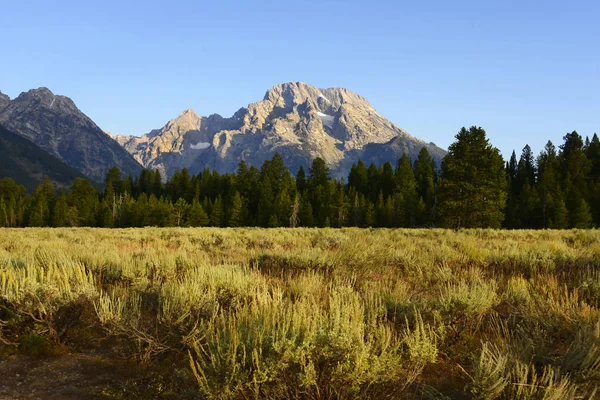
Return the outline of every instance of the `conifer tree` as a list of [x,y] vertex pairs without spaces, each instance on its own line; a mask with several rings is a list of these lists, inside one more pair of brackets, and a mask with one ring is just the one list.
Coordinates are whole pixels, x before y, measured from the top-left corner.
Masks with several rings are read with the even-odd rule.
[[595,132],[590,143],[587,147],[586,153],[587,157],[590,162],[590,186],[589,190],[590,194],[590,199],[591,211],[594,223],[598,227],[600,227],[600,140],[597,134]]
[[301,195],[300,200],[299,220],[300,226],[307,227],[314,227],[314,219],[312,206],[308,197],[308,195]]
[[583,140],[577,132],[574,131],[564,136],[564,142],[560,147],[559,159],[562,184],[562,188],[564,192],[566,206],[569,211],[569,223],[572,228],[580,222],[583,200],[587,203],[589,185],[588,184],[588,175],[591,169],[591,164],[584,151]]
[[235,193],[229,213],[228,226],[232,227],[236,227],[243,226],[244,221],[243,219],[244,215],[243,208],[243,202],[241,196],[237,190]]
[[548,228],[561,229],[568,227],[568,218],[565,203],[558,176],[559,170],[559,161],[556,149],[552,142],[548,141],[544,148],[537,159],[537,189],[539,194],[541,213],[541,228]]
[[96,219],[99,207],[99,198],[97,190],[89,180],[78,177],[74,181],[67,195],[67,201],[69,205],[76,208],[79,220],[79,226],[96,226]]
[[193,201],[188,214],[187,225],[193,227],[200,227],[209,226],[210,220],[207,214],[200,203],[197,201]]
[[298,192],[302,194],[303,194],[307,187],[306,176],[303,166],[300,166],[300,167],[296,175],[296,187]]
[[464,126],[456,136],[456,141],[450,145],[448,153],[442,163],[442,173],[440,185],[440,211],[446,225],[454,228],[469,227],[499,227],[504,218],[503,209],[505,205],[507,183],[503,160],[498,149],[494,148],[486,137],[485,131],[479,127],[472,126],[468,131]]
[[414,172],[410,160],[405,152],[398,162],[395,173],[396,185],[398,191],[402,194],[404,211],[402,217],[401,225],[407,227],[414,226],[416,223],[416,210],[418,202],[418,195],[416,189],[416,182]]
[[432,225],[435,219],[436,191],[436,166],[426,147],[423,146],[414,165],[414,170],[416,185],[416,190],[419,198],[423,201],[423,205],[418,205],[421,225]]
[[52,227],[64,227],[69,226],[69,207],[66,196],[62,195],[58,197],[58,198],[54,206],[54,210],[52,214]]
[[184,198],[180,197],[176,202],[173,207],[173,215],[175,222],[176,226],[183,226],[187,213],[190,207],[188,203],[186,202]]
[[224,215],[223,204],[221,195],[219,195],[216,199],[213,205],[212,210],[210,217],[210,222],[211,226],[218,227],[222,226],[223,216]]

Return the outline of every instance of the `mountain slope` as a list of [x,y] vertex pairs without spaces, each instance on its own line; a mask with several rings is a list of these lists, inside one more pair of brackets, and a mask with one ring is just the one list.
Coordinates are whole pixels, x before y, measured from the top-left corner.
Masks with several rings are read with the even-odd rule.
[[55,95],[46,88],[40,88],[23,93],[8,103],[0,98],[0,123],[13,132],[17,133],[28,139],[52,155],[62,160],[93,180],[102,181],[107,171],[116,164],[123,172],[137,176],[143,167],[134,160],[132,156],[110,137],[101,130],[91,119],[81,112],[70,98]]
[[14,179],[17,183],[23,185],[31,192],[42,180],[44,176],[49,176],[58,187],[68,187],[76,177],[83,175],[62,161],[43,150],[27,139],[0,126],[0,179],[7,177]]
[[[206,117],[200,117],[192,110],[187,110],[161,128],[140,137],[116,135],[115,139],[141,163],[148,168],[160,170],[164,176],[171,176],[175,170],[185,167],[195,174],[207,166],[225,173],[235,171],[240,160],[245,160],[248,164],[258,166],[278,152],[282,155],[287,167],[294,171],[301,166],[308,166],[315,157],[322,157],[327,163],[336,177],[346,176],[351,164],[364,156],[368,156],[373,162],[380,164],[398,155],[398,151],[407,151],[414,160],[423,146],[427,147],[437,162],[445,155],[445,151],[410,135],[381,116],[366,99],[344,88],[319,89],[304,83],[283,83],[267,91],[263,99],[237,111],[231,118],[224,118],[216,114]],[[376,155],[381,150],[387,155],[381,158]]]

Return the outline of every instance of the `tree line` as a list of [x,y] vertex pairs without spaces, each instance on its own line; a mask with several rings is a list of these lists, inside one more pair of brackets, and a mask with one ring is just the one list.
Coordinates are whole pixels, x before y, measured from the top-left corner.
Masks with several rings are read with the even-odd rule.
[[57,191],[50,179],[45,178],[33,193],[28,194],[24,187],[9,178],[0,179],[0,227],[45,227],[83,226],[106,227],[184,226],[336,227],[431,227],[556,228],[588,228],[600,225],[600,142],[597,135],[585,140],[576,132],[567,134],[558,149],[549,141],[538,157],[533,156],[530,146],[525,146],[518,160],[515,152],[506,164],[497,148],[492,146],[481,127],[462,128],[438,169],[425,147],[414,161],[403,155],[396,164],[366,165],[360,160],[353,165],[346,180],[332,179],[325,161],[317,157],[307,171],[301,167],[293,177],[279,154],[264,162],[260,169],[240,161],[237,172],[229,174],[207,169],[196,175],[182,168],[164,184],[159,171],[144,170],[139,177],[124,176],[115,166],[106,175],[103,190],[99,190],[88,179],[76,178],[68,190]]

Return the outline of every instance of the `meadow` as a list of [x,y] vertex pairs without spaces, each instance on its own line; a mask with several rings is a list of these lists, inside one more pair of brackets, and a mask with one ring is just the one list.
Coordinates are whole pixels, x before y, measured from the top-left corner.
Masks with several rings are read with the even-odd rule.
[[140,229],[42,228],[0,230],[0,358],[15,363],[24,357],[46,359],[63,355],[91,354],[115,364],[138,366],[155,380],[137,389],[112,386],[92,395],[107,398],[294,399],[595,399],[600,377],[600,230],[543,231],[375,229],[144,228]]

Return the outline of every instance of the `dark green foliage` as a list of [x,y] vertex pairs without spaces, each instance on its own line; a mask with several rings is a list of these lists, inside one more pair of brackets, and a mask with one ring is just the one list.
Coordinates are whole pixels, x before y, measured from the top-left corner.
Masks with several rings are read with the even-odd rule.
[[194,227],[198,227],[209,226],[210,220],[207,214],[200,203],[195,200],[192,204],[189,211],[188,218],[188,225]]
[[241,161],[235,174],[222,174],[206,169],[197,175],[190,175],[186,169],[176,171],[171,179],[164,183],[158,171],[143,170],[138,178],[124,177],[116,166],[106,174],[103,193],[98,192],[92,183],[82,178],[74,179],[70,190],[57,196],[55,186],[49,177],[45,178],[31,195],[11,178],[0,179],[0,227],[41,226],[92,226],[109,227],[178,226],[347,227],[434,227],[441,224],[450,227],[500,227],[513,229],[564,228],[574,227],[583,228],[598,226],[600,221],[600,141],[596,135],[584,142],[576,132],[567,135],[559,153],[550,141],[535,160],[529,145],[525,146],[519,159],[514,152],[506,164],[487,140],[483,129],[472,127],[460,131],[442,166],[441,177],[429,152],[423,147],[413,165],[407,155],[402,155],[394,169],[389,162],[379,166],[373,164],[368,167],[360,160],[351,167],[347,182],[332,179],[326,161],[316,157],[307,172],[301,167],[295,177],[287,170],[279,154],[264,162],[260,170]]
[[470,227],[499,227],[504,217],[503,210],[505,205],[507,190],[506,177],[504,169],[504,162],[498,150],[490,144],[485,132],[482,128],[473,126],[468,130],[464,127],[456,136],[456,141],[450,146],[448,154],[442,162],[442,173],[440,187],[440,209],[445,225],[453,228]]
[[222,226],[224,217],[224,213],[222,201],[222,197],[219,195],[213,205],[212,210],[210,217],[210,222],[211,226],[218,227]]

